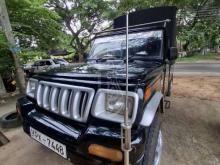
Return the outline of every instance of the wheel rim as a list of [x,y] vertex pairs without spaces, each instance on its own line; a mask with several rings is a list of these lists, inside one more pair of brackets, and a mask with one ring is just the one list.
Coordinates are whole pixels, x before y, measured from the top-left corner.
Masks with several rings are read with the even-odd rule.
[[155,152],[154,165],[160,165],[160,161],[162,153],[162,142],[163,144],[162,133],[160,129],[158,136],[157,143],[157,144]]

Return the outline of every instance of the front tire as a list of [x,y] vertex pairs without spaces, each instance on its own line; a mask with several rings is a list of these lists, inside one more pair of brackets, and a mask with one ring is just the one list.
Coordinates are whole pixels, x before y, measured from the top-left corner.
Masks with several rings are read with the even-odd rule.
[[160,161],[162,153],[162,145],[163,141],[161,127],[161,122],[162,122],[161,118],[161,114],[162,113],[158,112],[155,117],[153,122],[150,127],[146,130],[146,135],[147,141],[145,145],[145,151],[143,160],[142,165],[160,165]]

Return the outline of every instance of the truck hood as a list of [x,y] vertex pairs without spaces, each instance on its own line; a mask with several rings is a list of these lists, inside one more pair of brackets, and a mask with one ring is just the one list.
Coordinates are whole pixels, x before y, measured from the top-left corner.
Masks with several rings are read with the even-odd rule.
[[[59,68],[55,68],[43,73],[39,73],[39,74],[34,77],[36,77],[40,76],[45,78],[56,77],[67,79],[87,80],[94,81],[103,81],[116,80],[121,82],[125,82],[126,76],[126,64],[121,62],[119,63],[87,63],[79,65],[72,65],[65,67]],[[146,62],[140,61],[142,62],[133,62],[129,64],[128,77],[130,81],[136,81],[140,82],[140,80],[143,80],[148,74],[150,77],[150,73],[161,66],[161,62]]]

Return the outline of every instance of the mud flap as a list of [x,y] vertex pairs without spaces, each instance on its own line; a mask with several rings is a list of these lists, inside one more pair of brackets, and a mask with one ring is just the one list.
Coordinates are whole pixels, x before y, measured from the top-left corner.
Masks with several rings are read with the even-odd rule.
[[171,101],[169,100],[165,100],[165,109],[170,109]]

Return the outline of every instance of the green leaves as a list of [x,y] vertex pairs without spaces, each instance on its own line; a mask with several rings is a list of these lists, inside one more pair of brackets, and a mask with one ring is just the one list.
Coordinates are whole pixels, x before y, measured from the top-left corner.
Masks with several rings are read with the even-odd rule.
[[[8,12],[14,35],[20,46],[22,51],[19,55],[20,61],[23,63],[39,58],[49,58],[46,53],[50,49],[62,48],[67,47],[67,41],[65,40],[67,36],[62,30],[61,18],[55,12],[48,9],[44,5],[47,0],[34,0],[36,1],[28,0],[6,0],[6,3]],[[2,32],[0,30],[0,74],[7,70],[10,71],[14,68],[13,61],[6,39]]]
[[4,36],[3,32],[0,31],[0,50],[5,49],[9,48],[8,47],[7,41],[5,35]]
[[61,29],[60,18],[55,12],[49,10],[42,5],[45,3],[45,0],[33,1],[35,2],[28,0],[7,0],[7,5],[12,26],[13,30],[20,41],[20,43],[23,48],[27,48],[32,47],[34,43],[37,48],[40,49],[45,50],[52,49],[58,45],[59,43],[58,36],[62,33]]
[[218,42],[220,37],[220,23],[214,20],[211,20],[207,21],[197,22],[193,28],[188,27],[184,28],[179,32],[178,39],[182,41],[189,41],[189,45],[188,49],[196,49],[201,48],[208,47],[212,48],[219,45],[220,43]]
[[138,10],[151,7],[162,6],[174,5],[178,7],[179,11],[177,17],[177,18],[181,23],[178,28],[178,40],[185,44],[184,48],[188,50],[195,49],[199,49],[205,47],[214,47],[220,44],[219,42],[220,34],[219,28],[220,24],[220,18],[214,17],[206,17],[208,14],[209,8],[218,7],[220,11],[220,0],[160,0],[156,1],[150,0],[122,0],[118,3],[118,7],[117,14],[119,15],[124,14],[125,11],[131,11]]
[[50,58],[49,55],[45,54],[47,53],[43,51],[32,50],[28,49],[24,49],[19,55],[20,60],[21,58],[20,62],[24,64],[26,64],[34,61],[38,59],[42,59],[40,58],[46,59]]
[[[212,6],[220,6],[219,0],[160,0],[157,1],[153,0],[122,0],[118,1],[112,0],[33,0],[6,0],[10,18],[14,33],[19,40],[22,49],[28,50],[47,51],[51,49],[69,49],[73,48],[81,58],[82,54],[87,51],[91,42],[94,38],[94,33],[107,28],[115,17],[124,14],[126,10],[133,11],[151,7],[169,5],[176,5],[180,10],[178,11],[186,11],[183,13],[178,15],[178,19],[181,19],[183,23],[181,25],[178,29],[178,39],[184,42],[189,42],[189,46],[188,49],[192,49],[205,46],[209,44],[213,46],[220,44],[219,20],[215,18],[210,21],[198,20],[195,16],[195,11],[199,10],[200,8]],[[8,46],[0,32],[0,48]],[[26,56],[21,56],[22,58],[26,58]]]
[[4,71],[9,70],[9,71],[13,69],[14,68],[13,61],[12,57],[10,55],[10,51],[8,49],[8,45],[5,37],[3,33],[3,32],[0,31],[0,73],[1,75]]
[[94,0],[62,0],[64,1],[56,0],[50,0],[47,4],[48,7],[53,8],[53,9],[61,18],[65,26],[65,30],[70,33],[71,33],[72,37],[70,44],[76,51],[77,55],[81,58],[86,50],[88,49],[89,45],[93,39],[94,37],[94,33],[99,31],[107,27],[103,25],[106,22],[113,19],[115,15],[116,8],[115,3],[114,1]]

